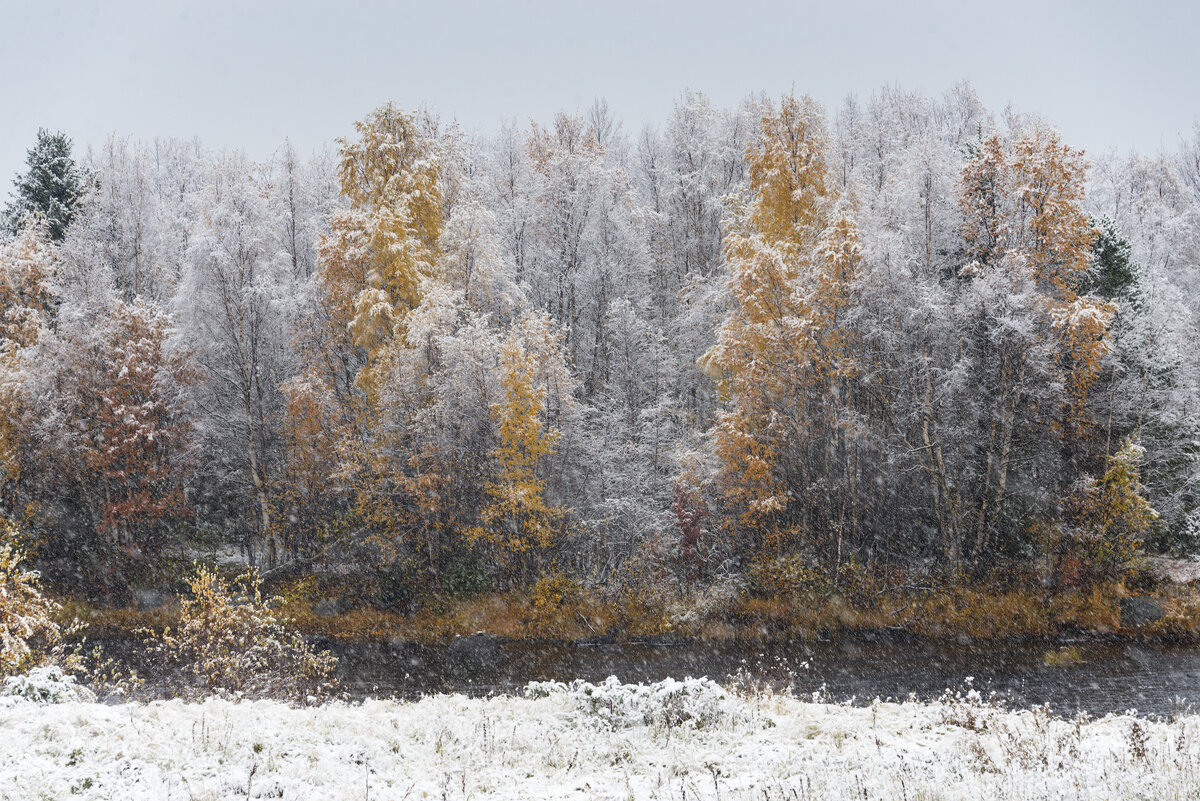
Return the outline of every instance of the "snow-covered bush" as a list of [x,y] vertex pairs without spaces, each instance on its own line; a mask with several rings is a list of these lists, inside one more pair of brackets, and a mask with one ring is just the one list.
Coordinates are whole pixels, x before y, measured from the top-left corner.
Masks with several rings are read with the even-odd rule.
[[965,677],[965,690],[955,690],[945,689],[939,700],[940,719],[941,723],[960,727],[972,731],[987,731],[995,715],[1004,711],[1004,704],[994,691],[985,696],[973,687],[973,677]]
[[260,577],[252,571],[228,582],[211,569],[200,566],[188,581],[191,597],[183,600],[178,626],[159,632],[146,632],[148,649],[163,662],[164,674],[179,678],[178,694],[191,699],[212,694],[254,698],[276,698],[302,702],[323,697],[331,690],[336,659],[327,651],[316,652],[299,633],[287,627],[278,613],[281,598],[263,596]]
[[745,718],[746,710],[717,683],[707,678],[685,678],[682,682],[671,678],[651,684],[622,684],[617,677],[611,676],[599,684],[578,680],[567,684],[560,682],[532,682],[525,687],[525,697],[535,698],[566,694],[576,708],[585,714],[614,729],[641,725],[668,728],[685,726],[697,729],[710,728],[718,723],[739,721]]
[[53,618],[58,606],[42,595],[38,573],[23,567],[24,555],[17,544],[18,533],[11,522],[5,520],[0,526],[0,675],[20,672],[44,659],[46,652],[60,641],[61,630]]
[[34,668],[25,674],[6,677],[0,690],[0,697],[15,697],[41,704],[55,704],[79,701],[95,702],[96,696],[90,690],[77,684],[75,678],[53,664]]

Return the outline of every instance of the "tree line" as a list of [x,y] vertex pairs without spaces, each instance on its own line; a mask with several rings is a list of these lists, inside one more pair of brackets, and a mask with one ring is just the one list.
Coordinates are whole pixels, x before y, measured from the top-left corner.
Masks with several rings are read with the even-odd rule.
[[1047,121],[1009,111],[997,118],[963,85],[936,99],[891,88],[828,113],[808,97],[750,97],[733,109],[684,92],[663,124],[629,135],[604,102],[553,121],[471,135],[429,113],[386,105],[367,114],[333,150],[302,157],[289,143],[261,162],[189,141],[114,138],[78,157],[65,135],[41,131],[5,215],[10,228],[0,247],[0,512],[25,531],[47,578],[114,603],[173,563],[208,554],[299,574],[342,567],[367,573],[400,605],[418,593],[526,586],[551,570],[609,586],[651,580],[699,583],[784,559],[836,578],[845,565],[894,565],[947,576],[1017,565],[1062,582],[1117,575],[1141,548],[1188,551],[1200,534],[1200,130],[1171,153],[1088,156],[1067,144]]

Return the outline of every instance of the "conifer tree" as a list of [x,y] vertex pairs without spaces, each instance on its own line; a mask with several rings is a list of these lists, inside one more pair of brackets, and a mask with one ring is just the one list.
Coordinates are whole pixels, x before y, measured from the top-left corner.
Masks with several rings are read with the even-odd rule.
[[1090,219],[1096,234],[1092,249],[1093,267],[1080,289],[1081,294],[1093,294],[1108,300],[1122,300],[1136,304],[1140,295],[1140,278],[1138,265],[1133,261],[1131,244],[1112,219],[1106,216],[1099,219]]
[[14,234],[30,216],[45,219],[51,240],[57,242],[63,239],[67,228],[76,213],[79,202],[86,190],[87,174],[76,165],[71,153],[72,141],[63,133],[39,129],[35,146],[27,152],[26,163],[28,168],[25,174],[18,176],[15,182],[15,197],[5,210],[8,227]]

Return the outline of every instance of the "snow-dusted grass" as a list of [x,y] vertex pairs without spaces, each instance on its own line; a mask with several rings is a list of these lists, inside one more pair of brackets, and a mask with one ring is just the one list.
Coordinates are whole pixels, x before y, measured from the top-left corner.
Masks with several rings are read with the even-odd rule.
[[109,706],[78,701],[46,705],[13,696],[0,699],[0,799],[215,799],[248,797],[298,799],[562,799],[566,798],[659,799],[1017,799],[1196,798],[1200,791],[1200,718],[1188,716],[1167,723],[1116,715],[1093,721],[1057,718],[1043,711],[1003,711],[970,694],[931,703],[879,703],[866,707],[833,705],[768,694],[730,694],[710,682],[693,680],[640,687],[609,683],[532,686],[527,696],[480,699],[441,695],[410,703],[383,701],[296,708],[275,702],[173,701]]

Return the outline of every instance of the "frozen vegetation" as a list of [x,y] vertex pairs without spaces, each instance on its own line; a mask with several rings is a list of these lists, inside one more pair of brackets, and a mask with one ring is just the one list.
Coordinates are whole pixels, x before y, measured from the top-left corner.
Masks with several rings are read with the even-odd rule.
[[[602,684],[530,684],[525,696],[480,699],[438,694],[413,703],[378,700],[299,707],[271,701],[241,702],[219,699],[111,705],[75,700],[57,689],[33,694],[11,684],[0,701],[0,797],[11,799],[84,797],[134,799],[300,798],[327,799],[510,798],[767,799],[886,798],[890,799],[1189,798],[1200,792],[1200,716],[1153,721],[1128,714],[1097,719],[1056,717],[1047,710],[1007,711],[972,692],[947,694],[941,701],[839,705],[764,692],[724,689],[702,678],[629,686],[612,679]],[[36,674],[31,680],[54,685],[54,676]]]
[[387,103],[346,124],[334,147],[307,157],[286,143],[262,161],[192,141],[114,138],[76,149],[65,133],[39,132],[0,225],[0,517],[12,520],[51,593],[107,608],[158,607],[193,561],[260,567],[272,588],[298,601],[412,614],[436,598],[523,591],[545,602],[600,591],[630,605],[637,625],[714,587],[733,586],[756,600],[875,599],[948,580],[1032,591],[1152,591],[1140,554],[1188,555],[1200,545],[1200,130],[1156,155],[1084,154],[1037,115],[988,109],[967,84],[933,97],[891,86],[827,109],[805,95],[754,96],[724,108],[698,92],[682,92],[659,125],[628,131],[604,101],[546,122],[468,133],[452,120]]
[[[1004,644],[1004,637],[1093,634],[1200,638],[1200,591],[1175,588],[1154,564],[1200,551],[1200,128],[1169,152],[1088,157],[1036,115],[989,111],[965,84],[933,98],[891,87],[827,111],[807,95],[753,96],[730,108],[685,91],[662,126],[627,133],[607,105],[486,133],[389,103],[365,114],[331,150],[304,158],[287,144],[262,162],[188,141],[111,138],[75,155],[65,133],[39,132],[0,228],[0,678],[0,772],[0,798],[212,799],[217,798],[1187,798],[1200,797],[1198,717],[1066,719],[1044,710],[1009,711],[969,690],[936,701],[842,705],[706,681],[531,683],[522,697],[330,701],[338,661],[310,635],[350,641],[448,643],[447,655],[476,668],[492,661],[497,641],[782,640],[857,631]],[[120,633],[139,643],[132,666],[78,644],[78,633]],[[1046,667],[1069,667],[1084,657],[1074,644],[1045,654]]]

